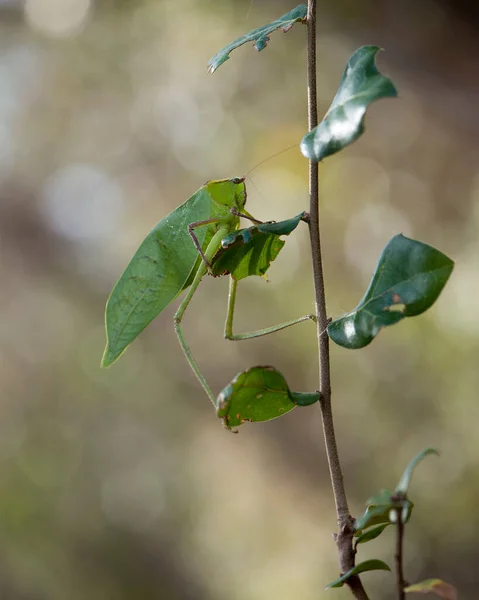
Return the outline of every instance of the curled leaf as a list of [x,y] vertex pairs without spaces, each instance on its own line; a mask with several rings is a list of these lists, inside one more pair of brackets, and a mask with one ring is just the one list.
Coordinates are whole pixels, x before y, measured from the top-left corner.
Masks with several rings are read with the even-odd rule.
[[432,448],[427,448],[416,455],[411,461],[406,468],[396,488],[396,492],[402,494],[407,494],[414,470],[419,463],[428,455],[433,454],[439,456],[439,452]]
[[326,157],[339,151],[359,138],[364,131],[364,118],[367,109],[372,102],[381,98],[397,96],[397,92],[392,82],[378,71],[375,64],[375,58],[380,48],[373,46],[365,46],[358,49],[350,58],[343,73],[339,88],[327,113],[322,122],[303,137],[300,147],[304,156],[313,161],[318,162]]

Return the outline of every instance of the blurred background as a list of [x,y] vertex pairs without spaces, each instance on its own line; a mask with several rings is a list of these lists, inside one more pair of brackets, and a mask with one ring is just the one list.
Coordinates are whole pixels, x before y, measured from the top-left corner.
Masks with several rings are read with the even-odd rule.
[[[205,73],[208,59],[236,36],[277,18],[296,4],[281,0],[0,0],[0,495],[0,598],[7,600],[312,600],[350,597],[347,590],[322,591],[339,574],[332,533],[336,527],[318,406],[297,409],[284,418],[261,425],[246,424],[235,437],[224,430],[182,355],[173,328],[174,305],[164,312],[109,371],[98,368],[104,345],[104,305],[114,283],[148,230],[207,180],[242,175],[263,160],[300,141],[306,130],[305,29],[297,24],[287,35],[277,32],[263,53],[243,46],[212,76]],[[419,466],[410,492],[416,507],[406,535],[406,579],[440,577],[459,587],[461,600],[477,598],[479,459],[478,435],[479,159],[479,9],[468,1],[324,0],[318,4],[320,113],[327,111],[349,55],[360,46],[373,43],[386,49],[377,57],[380,70],[394,80],[401,98],[378,102],[369,110],[365,136],[322,166],[322,230],[329,313],[335,317],[353,308],[364,293],[382,247],[398,232],[434,245],[457,261],[445,293],[428,313],[385,331],[362,352],[332,347],[334,411],[351,512],[359,516],[370,494],[395,485],[410,457],[429,445],[442,451]],[[206,278],[185,317],[185,333],[213,389],[219,392],[239,371],[256,364],[274,364],[298,392],[318,388],[315,328],[306,323],[266,338],[233,344],[222,339],[228,281]],[[268,326],[314,310],[306,226],[292,234],[266,281],[256,278],[240,285],[236,325],[238,331]],[[307,162],[295,148],[260,165],[248,180],[248,209],[260,219],[283,219],[307,208]],[[361,548],[359,560],[375,557],[393,564],[393,532],[387,530],[380,539]],[[394,576],[372,572],[363,578],[372,598],[393,599]]]

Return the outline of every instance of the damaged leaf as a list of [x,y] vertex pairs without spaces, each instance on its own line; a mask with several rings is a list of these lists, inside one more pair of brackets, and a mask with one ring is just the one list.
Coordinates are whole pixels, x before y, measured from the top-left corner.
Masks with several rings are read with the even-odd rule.
[[212,57],[208,63],[208,71],[212,73],[220,66],[230,58],[230,53],[235,49],[248,42],[254,42],[254,48],[258,51],[263,50],[266,46],[270,39],[270,34],[276,30],[281,29],[285,32],[289,31],[297,21],[304,22],[307,16],[307,6],[304,4],[298,6],[276,20],[268,24],[255,29],[244,35],[238,38],[220,50],[216,55]]

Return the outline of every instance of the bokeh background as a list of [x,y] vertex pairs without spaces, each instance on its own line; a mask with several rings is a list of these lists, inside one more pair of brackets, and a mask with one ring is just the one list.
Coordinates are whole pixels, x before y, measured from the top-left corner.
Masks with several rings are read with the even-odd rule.
[[[207,59],[232,39],[283,14],[295,5],[284,0],[0,0],[0,598],[7,600],[270,600],[349,598],[348,590],[322,591],[338,573],[334,543],[335,517],[317,406],[293,411],[287,417],[262,425],[245,425],[235,437],[224,430],[186,363],[174,335],[171,306],[144,332],[117,364],[105,372],[98,367],[104,346],[103,307],[113,284],[149,228],[209,179],[242,175],[264,159],[298,142],[306,131],[305,29],[299,25],[287,34],[276,33],[263,53],[243,46],[212,76],[206,74]],[[477,598],[479,461],[478,428],[479,277],[479,48],[477,4],[465,1],[324,0],[319,3],[319,84],[322,113],[328,108],[348,56],[359,46],[373,43],[387,49],[377,57],[380,69],[397,83],[400,99],[377,102],[368,113],[366,135],[322,166],[322,225],[329,312],[336,317],[354,307],[364,292],[381,249],[399,231],[436,246],[457,261],[447,288],[430,312],[385,331],[362,352],[332,347],[334,404],[338,438],[352,513],[359,516],[368,497],[383,487],[393,487],[412,455],[430,445],[442,451],[418,467],[411,492],[416,508],[407,531],[406,578],[441,577],[459,587],[461,600]],[[307,323],[266,338],[233,344],[222,339],[228,281],[206,279],[185,318],[185,332],[213,389],[219,391],[238,371],[256,364],[273,364],[284,373],[293,389],[306,391],[318,387],[315,328]],[[263,327],[310,312],[313,306],[307,231],[305,226],[292,235],[266,281],[258,279],[241,283],[236,330]],[[248,180],[248,209],[261,220],[287,218],[307,208],[307,162],[295,148],[259,165]],[[372,598],[393,599],[394,577],[386,572],[364,576]],[[378,557],[392,564],[393,532],[360,549],[359,559]]]

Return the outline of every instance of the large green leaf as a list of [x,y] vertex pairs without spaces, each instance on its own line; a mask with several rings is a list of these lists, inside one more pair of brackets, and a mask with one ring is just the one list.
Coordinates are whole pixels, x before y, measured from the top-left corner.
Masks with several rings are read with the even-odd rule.
[[456,588],[450,584],[438,579],[429,579],[409,586],[404,589],[404,592],[409,593],[432,594],[444,600],[458,600],[458,593]]
[[419,463],[428,455],[432,454],[439,455],[438,451],[432,448],[427,448],[416,455],[411,461],[406,468],[396,488],[396,493],[399,493],[405,495],[407,494],[414,470]]
[[384,97],[392,97],[397,96],[397,92],[392,82],[378,71],[375,64],[375,57],[380,48],[374,46],[365,46],[358,49],[350,58],[343,74],[338,90],[326,115],[320,124],[305,135],[301,142],[301,152],[309,159],[318,162],[330,155],[334,154],[360,137],[364,131],[364,116],[369,105],[374,101]]
[[252,275],[264,275],[272,262],[277,256],[285,242],[278,237],[282,235],[289,235],[305,216],[303,212],[293,218],[279,222],[265,223],[236,231],[229,234],[222,241],[222,247],[212,260],[211,271],[214,275],[222,275],[230,273],[234,279],[239,280]]
[[379,570],[391,571],[390,567],[382,561],[377,559],[372,559],[363,562],[357,565],[352,569],[334,581],[327,585],[325,589],[342,587],[347,580],[354,575],[358,575],[364,572]]
[[222,390],[217,399],[217,413],[227,428],[238,426],[246,421],[257,422],[272,420],[285,414],[297,406],[306,406],[319,401],[319,392],[308,393],[292,392],[282,374],[273,367],[269,366],[257,366],[240,373]]
[[268,24],[253,30],[246,34],[238,38],[220,50],[216,55],[212,57],[208,63],[208,71],[212,73],[221,65],[229,59],[229,55],[233,50],[246,43],[255,41],[254,48],[259,51],[263,50],[268,43],[270,34],[276,30],[281,29],[285,32],[291,29],[296,22],[300,21],[304,22],[307,16],[307,6],[303,4],[298,6],[276,20]]
[[361,348],[369,344],[383,327],[395,324],[404,318],[419,315],[429,308],[436,300],[451,274],[454,264],[452,260],[436,249],[424,243],[410,239],[402,235],[396,235],[384,248],[369,287],[361,301],[353,311],[334,321],[328,327],[328,333],[331,339],[340,346],[352,349]]

